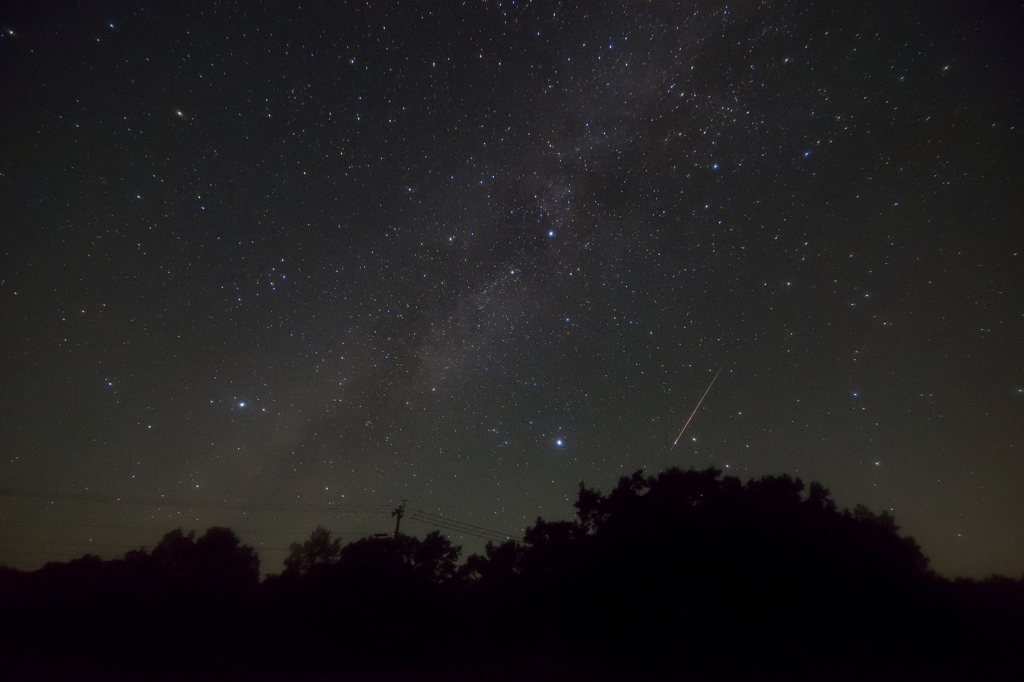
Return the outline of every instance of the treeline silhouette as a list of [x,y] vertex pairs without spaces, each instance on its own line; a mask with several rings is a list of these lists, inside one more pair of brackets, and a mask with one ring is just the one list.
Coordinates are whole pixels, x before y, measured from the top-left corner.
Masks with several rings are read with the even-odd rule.
[[91,556],[29,572],[0,569],[0,624],[5,668],[39,679],[46,674],[103,679],[186,676],[190,678],[301,679],[376,673],[378,679],[432,674],[431,679],[591,678],[764,679],[1021,679],[1024,665],[1024,579],[948,580],[935,575],[915,541],[900,534],[892,516],[862,507],[839,511],[824,486],[780,476],[742,482],[717,470],[668,470],[658,475],[624,477],[608,495],[579,485],[575,521],[536,521],[520,543],[491,544],[459,565],[461,549],[435,531],[422,540],[409,536],[365,538],[346,545],[320,527],[303,543],[293,543],[282,574],[259,581],[259,557],[228,528],[210,528],[202,537],[173,530],[150,552],[138,549],[110,562]]

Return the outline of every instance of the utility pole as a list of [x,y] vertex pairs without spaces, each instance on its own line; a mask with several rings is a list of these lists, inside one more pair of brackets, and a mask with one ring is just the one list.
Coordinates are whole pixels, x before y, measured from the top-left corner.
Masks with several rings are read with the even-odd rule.
[[397,539],[398,535],[399,535],[400,523],[405,511],[406,500],[402,500],[401,505],[392,511],[392,516],[396,518],[396,525],[394,533],[394,539]]

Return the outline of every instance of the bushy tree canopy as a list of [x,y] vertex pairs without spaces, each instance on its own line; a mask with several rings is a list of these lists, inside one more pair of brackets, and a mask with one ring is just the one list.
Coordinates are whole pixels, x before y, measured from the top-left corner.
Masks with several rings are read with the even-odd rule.
[[223,527],[212,527],[196,540],[194,530],[185,535],[181,528],[168,532],[148,556],[143,550],[130,551],[125,557],[127,562],[144,570],[152,570],[165,577],[188,582],[222,588],[251,587],[258,583],[260,562],[256,551],[251,547],[242,545],[239,539],[231,529]]

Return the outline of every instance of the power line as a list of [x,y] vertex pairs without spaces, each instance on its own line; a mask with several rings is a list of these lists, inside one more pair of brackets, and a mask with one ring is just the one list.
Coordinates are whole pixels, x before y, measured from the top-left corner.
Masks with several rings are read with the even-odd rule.
[[0,488],[0,494],[12,498],[25,497],[39,499],[99,502],[133,505],[168,507],[238,509],[253,511],[327,511],[341,513],[390,513],[391,509],[388,505],[367,504],[315,504],[311,503],[299,504],[235,503],[223,501],[192,501],[161,498],[140,498],[121,496],[105,496],[74,493],[63,493],[57,494],[40,491],[20,491],[7,488]]
[[502,542],[510,540],[522,541],[518,536],[489,529],[453,519],[443,517],[421,510],[412,510],[408,518],[424,524],[437,526],[455,532],[476,537],[487,540]]
[[[92,528],[113,529],[148,530],[167,533],[167,526],[139,526],[108,524],[101,524],[79,523],[48,521],[33,521],[17,519],[0,519],[0,524],[5,523],[52,526],[62,526]],[[308,530],[287,531],[281,530],[249,529],[231,527],[236,533],[256,534],[301,536],[309,532]],[[334,532],[341,534],[372,534],[379,531],[366,532],[358,531],[339,530]]]
[[431,519],[449,523],[455,523],[478,531],[492,534],[496,534],[503,537],[512,538],[516,536],[468,523],[430,513],[423,510],[413,510],[418,514]]
[[[58,542],[36,541],[24,541],[21,543],[35,546],[42,545],[52,548],[52,553],[64,553],[60,551],[65,547],[70,548],[76,548],[75,551],[83,548],[88,549],[114,549],[116,554],[124,554],[133,550],[120,551],[125,547],[119,543]],[[262,546],[254,549],[272,551],[289,551],[291,547],[274,547]],[[39,553],[37,550],[25,550],[17,548],[13,548],[13,554]],[[364,535],[373,535],[373,533],[367,533]]]
[[[57,549],[65,547],[106,548],[120,548],[124,547],[123,543],[104,543],[82,542],[49,541],[43,540],[19,540],[14,543],[12,548],[15,552],[20,551],[16,545],[41,545]],[[0,545],[5,544],[1,540]]]
[[[373,514],[395,513],[389,505],[359,504],[291,504],[235,503],[224,501],[188,501],[160,498],[118,497],[76,493],[52,493],[29,490],[20,491],[8,488],[0,488],[0,495],[16,499],[20,497],[37,499],[82,501],[115,504],[169,507],[228,509],[234,510],[309,513]],[[455,533],[501,543],[509,540],[522,541],[521,537],[435,514],[422,510],[409,510],[408,518],[423,524]],[[21,521],[8,519],[1,522],[79,527],[148,530],[160,531],[163,527],[147,526],[126,526],[107,524],[84,524],[35,521]],[[284,534],[284,531],[261,531],[236,529],[236,532],[248,534]],[[361,535],[371,535],[376,534],[347,531],[338,534]],[[277,549],[262,547],[268,550]]]

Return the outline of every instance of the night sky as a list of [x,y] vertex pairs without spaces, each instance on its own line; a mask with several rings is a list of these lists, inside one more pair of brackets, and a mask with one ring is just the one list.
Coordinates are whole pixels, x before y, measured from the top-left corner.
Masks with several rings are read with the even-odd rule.
[[[262,554],[264,572],[279,572],[288,546],[321,523],[347,540],[394,529],[389,510],[406,498],[409,508],[517,536],[537,518],[570,519],[579,480],[607,492],[624,473],[713,466],[744,479],[783,472],[828,486],[839,505],[890,511],[943,575],[1022,575],[1024,560],[1024,28],[1020,3],[540,1],[455,0],[448,2],[280,2],[12,3],[0,18],[0,563],[26,569],[92,552],[108,559],[156,542],[170,529],[229,525]],[[720,375],[677,446],[672,443],[719,368]],[[422,536],[434,526],[407,517],[402,530]],[[482,538],[452,533],[466,551],[481,551]]]

